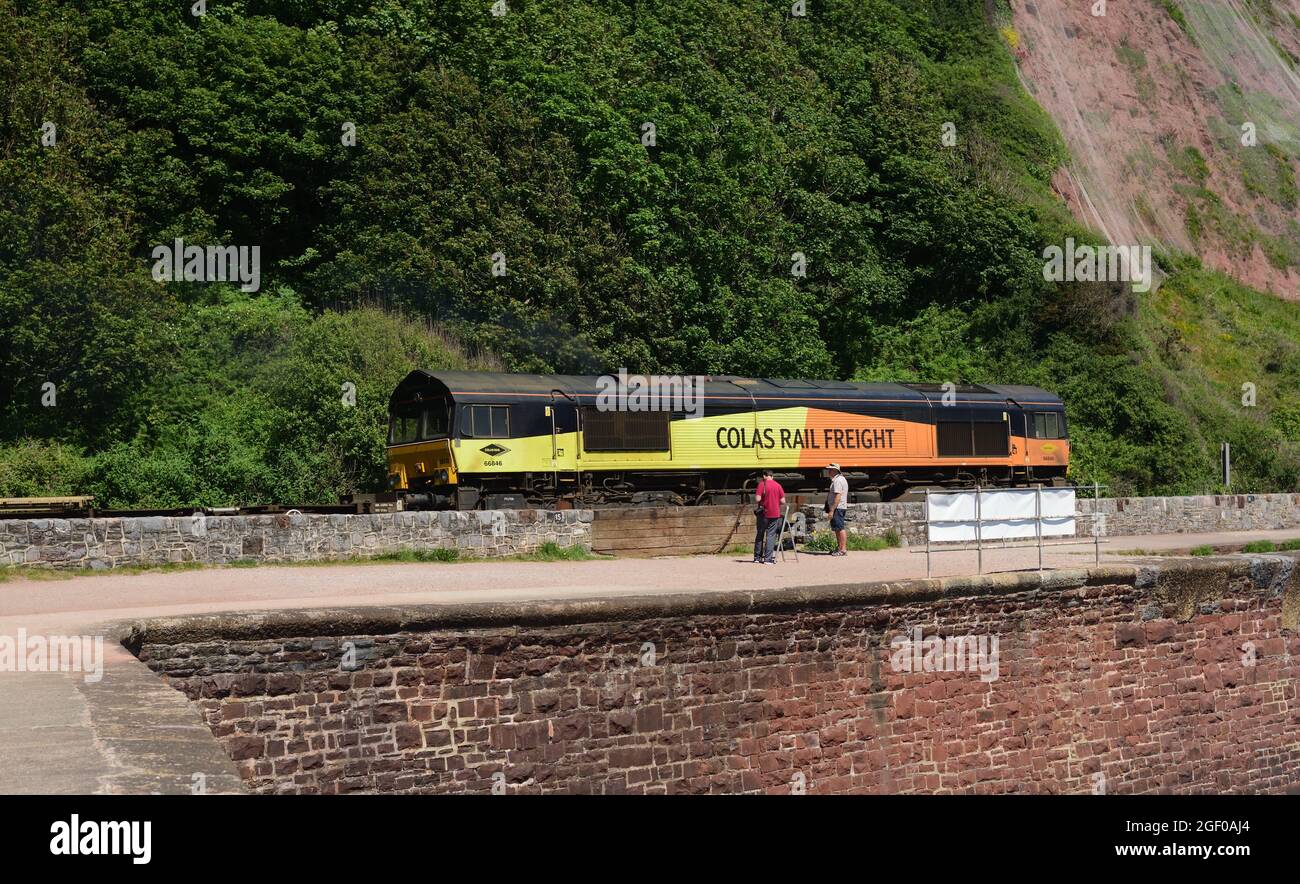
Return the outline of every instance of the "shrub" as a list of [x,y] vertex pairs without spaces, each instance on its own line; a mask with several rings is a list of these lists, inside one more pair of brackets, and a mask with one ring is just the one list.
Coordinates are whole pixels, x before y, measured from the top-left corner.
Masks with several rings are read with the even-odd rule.
[[85,493],[86,478],[94,463],[75,447],[54,442],[30,440],[23,440],[14,444],[0,447],[0,497],[66,496]]
[[[901,539],[896,530],[890,528],[884,535],[872,536],[849,534],[847,538],[847,548],[852,551],[875,551],[899,546]],[[830,552],[836,550],[838,546],[834,534],[830,532],[817,532],[807,539],[804,544],[804,550],[808,552]]]

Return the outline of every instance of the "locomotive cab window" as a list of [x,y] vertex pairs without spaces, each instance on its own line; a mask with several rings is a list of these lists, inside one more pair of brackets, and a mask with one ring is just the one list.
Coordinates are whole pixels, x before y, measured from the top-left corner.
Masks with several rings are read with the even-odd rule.
[[389,443],[393,445],[409,444],[418,441],[420,433],[420,412],[414,412],[406,414],[394,414],[390,416]]
[[444,438],[449,434],[450,414],[450,409],[446,400],[437,400],[429,403],[424,412],[424,420],[425,424],[422,439],[439,439]]
[[1033,414],[1033,432],[1034,438],[1043,439],[1055,439],[1062,438],[1060,416],[1054,412],[1039,412]]
[[409,444],[420,441],[444,438],[448,435],[449,413],[449,406],[445,398],[425,401],[416,400],[404,403],[394,409],[390,415],[389,434],[389,445]]
[[501,438],[509,438],[509,406],[499,405],[469,405],[462,407],[460,433],[463,437],[480,439]]

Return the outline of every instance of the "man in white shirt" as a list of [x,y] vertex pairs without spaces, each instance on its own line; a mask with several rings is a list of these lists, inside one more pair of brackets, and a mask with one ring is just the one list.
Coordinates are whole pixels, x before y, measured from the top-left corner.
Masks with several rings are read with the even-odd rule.
[[848,484],[837,463],[830,463],[827,468],[831,476],[831,482],[824,510],[830,518],[831,528],[837,540],[838,549],[829,555],[836,556],[846,556],[847,536],[845,521],[848,493]]

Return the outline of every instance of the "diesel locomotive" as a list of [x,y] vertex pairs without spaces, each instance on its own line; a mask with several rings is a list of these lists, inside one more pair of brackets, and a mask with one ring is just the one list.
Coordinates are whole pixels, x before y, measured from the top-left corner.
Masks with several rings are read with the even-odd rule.
[[414,370],[399,383],[389,400],[388,484],[408,509],[461,509],[666,504],[723,504],[744,502],[761,470],[770,468],[789,494],[825,492],[825,466],[838,462],[849,483],[852,502],[891,500],[917,487],[1064,484],[1069,457],[1069,437],[1062,399],[1032,386],[906,384],[711,376],[700,379],[694,413],[668,408],[611,408],[602,395],[608,377]]

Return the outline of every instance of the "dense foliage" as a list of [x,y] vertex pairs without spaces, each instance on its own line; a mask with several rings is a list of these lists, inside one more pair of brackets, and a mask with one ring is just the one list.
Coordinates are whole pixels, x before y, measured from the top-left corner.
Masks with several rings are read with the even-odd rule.
[[[1228,378],[1181,399],[1168,378],[1180,369],[1163,362],[1131,296],[1118,287],[1044,283],[1041,250],[1075,231],[1049,183],[1066,156],[1052,123],[1020,88],[1011,60],[978,0],[825,0],[792,18],[785,0],[510,0],[507,15],[492,16],[488,0],[209,0],[200,18],[186,4],[148,0],[0,0],[0,340],[0,494],[85,491],[114,506],[327,499],[380,480],[383,400],[408,368],[475,364],[464,352],[492,352],[509,370],[637,370],[1040,383],[1068,400],[1079,477],[1126,491],[1200,491],[1213,485],[1218,439],[1232,435],[1268,449],[1241,463],[1243,484],[1258,490],[1295,487],[1299,424],[1203,404],[1240,384]],[[247,295],[231,285],[153,281],[150,251],[179,237],[196,244],[260,245],[261,290]],[[1221,281],[1192,267],[1179,277],[1189,291],[1212,291]],[[357,384],[357,408],[341,405],[340,385]],[[794,252],[806,257],[806,276],[791,275]],[[42,145],[45,122],[54,122],[58,142]],[[504,255],[506,275],[492,275],[493,253]],[[47,382],[58,392],[56,405],[41,404]]]

